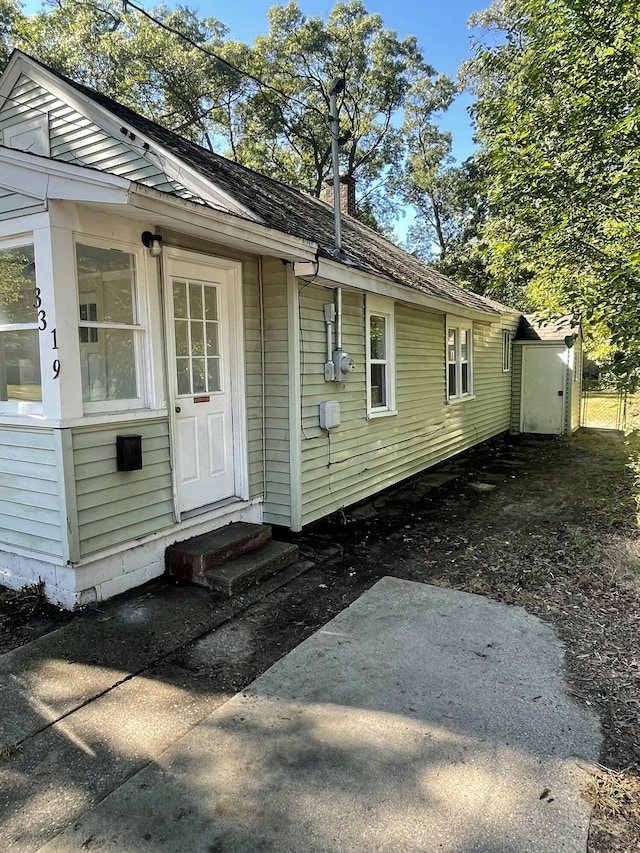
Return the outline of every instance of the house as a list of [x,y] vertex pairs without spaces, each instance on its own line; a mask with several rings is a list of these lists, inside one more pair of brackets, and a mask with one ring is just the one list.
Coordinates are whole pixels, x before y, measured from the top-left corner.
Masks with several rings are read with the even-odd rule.
[[555,435],[568,435],[579,428],[582,390],[582,328],[570,315],[538,323],[533,317],[521,316],[513,344],[513,391],[511,432],[516,433],[535,433]]
[[64,78],[20,52],[13,53],[0,82],[0,583],[16,588],[44,579],[48,598],[68,608],[109,597],[162,574],[167,547],[239,520],[280,525],[295,531],[510,428],[512,417],[512,341],[520,323],[520,314],[457,286],[348,216],[343,217],[341,252],[334,245],[334,212],[329,205],[204,150],[101,95]]

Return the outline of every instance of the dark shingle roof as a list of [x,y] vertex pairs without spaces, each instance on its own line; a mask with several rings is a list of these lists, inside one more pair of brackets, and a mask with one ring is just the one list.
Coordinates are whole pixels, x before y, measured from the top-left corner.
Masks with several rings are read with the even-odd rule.
[[521,316],[517,331],[515,336],[515,340],[529,341],[562,341],[566,336],[574,334],[578,328],[573,319],[573,315],[566,315],[552,320],[540,321],[536,321],[532,315]]
[[[71,80],[49,68],[42,66],[69,86],[79,91],[110,112],[120,120],[181,160],[260,218],[264,224],[278,231],[319,244],[321,256],[333,257],[334,233],[334,212],[329,205],[302,192],[205,149],[183,138],[110,98]],[[431,296],[440,298],[468,308],[494,313],[506,312],[519,313],[461,287],[351,217],[344,216],[342,223],[342,252],[350,264],[363,271],[382,276]]]

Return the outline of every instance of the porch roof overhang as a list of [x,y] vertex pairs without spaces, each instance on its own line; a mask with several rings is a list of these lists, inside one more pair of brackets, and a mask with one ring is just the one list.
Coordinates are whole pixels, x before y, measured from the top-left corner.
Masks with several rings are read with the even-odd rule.
[[0,146],[0,163],[5,164],[0,182],[3,188],[45,201],[52,199],[113,205],[127,205],[129,196],[130,181],[108,173],[5,147]]
[[317,244],[270,228],[257,222],[152,189],[140,184],[131,184],[128,215],[139,219],[152,220],[158,228],[166,227],[247,252],[280,258],[293,262],[308,262],[315,258],[318,250]]
[[376,294],[442,314],[447,314],[488,324],[499,321],[501,314],[496,310],[488,308],[484,311],[432,295],[384,276],[377,276],[344,263],[340,263],[324,258],[317,258],[310,262],[299,262],[294,264],[294,272],[297,277],[309,282],[313,282],[332,288],[342,287]]

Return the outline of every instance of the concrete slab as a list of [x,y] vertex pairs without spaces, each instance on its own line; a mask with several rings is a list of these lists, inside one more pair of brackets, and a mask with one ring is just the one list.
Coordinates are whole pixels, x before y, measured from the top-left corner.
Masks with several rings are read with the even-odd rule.
[[562,676],[563,647],[549,628],[523,611],[476,596],[387,577],[160,756],[41,849],[47,853],[69,853],[76,850],[167,853],[339,853],[414,853],[439,850],[451,853],[585,853],[590,809],[580,793],[587,777],[576,762],[596,761],[601,738],[596,717],[569,697]]

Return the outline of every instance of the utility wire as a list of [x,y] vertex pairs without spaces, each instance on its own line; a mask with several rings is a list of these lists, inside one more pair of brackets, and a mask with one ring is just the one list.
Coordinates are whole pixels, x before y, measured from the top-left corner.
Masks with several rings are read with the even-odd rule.
[[312,110],[325,120],[329,117],[316,107],[287,94],[248,71],[244,70],[215,53],[199,44],[186,34],[166,23],[156,18],[143,8],[130,0],[122,0],[124,12],[130,7],[164,30],[178,37],[199,51],[220,63],[236,73],[245,77],[255,83],[261,88],[273,92],[286,102],[297,105],[306,110]]

